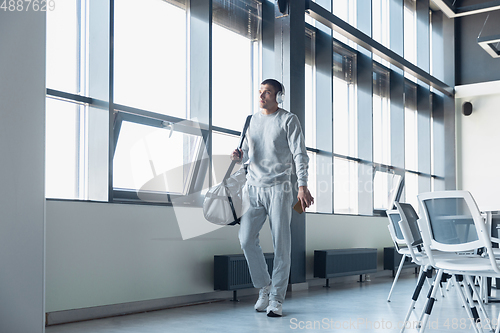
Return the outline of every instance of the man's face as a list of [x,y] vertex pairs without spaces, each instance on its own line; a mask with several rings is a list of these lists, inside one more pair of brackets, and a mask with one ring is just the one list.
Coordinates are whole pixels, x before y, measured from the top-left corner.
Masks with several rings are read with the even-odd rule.
[[276,108],[278,105],[276,101],[276,92],[272,85],[268,84],[264,84],[266,85],[261,85],[259,92],[259,104],[261,109],[271,110]]

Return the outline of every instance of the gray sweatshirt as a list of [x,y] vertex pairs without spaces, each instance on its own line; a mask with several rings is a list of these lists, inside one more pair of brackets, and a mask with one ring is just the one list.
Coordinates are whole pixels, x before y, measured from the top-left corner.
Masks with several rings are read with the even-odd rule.
[[309,160],[305,146],[304,136],[297,116],[280,108],[274,113],[269,115],[265,115],[260,112],[253,115],[242,147],[243,155],[243,163],[249,161],[247,180],[247,184],[260,187],[267,187],[289,181],[294,162],[299,186],[307,186],[308,174],[308,164]]

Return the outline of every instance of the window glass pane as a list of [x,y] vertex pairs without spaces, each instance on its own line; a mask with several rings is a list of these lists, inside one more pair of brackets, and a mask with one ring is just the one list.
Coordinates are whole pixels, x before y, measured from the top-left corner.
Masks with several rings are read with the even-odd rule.
[[114,157],[113,174],[113,184],[115,189],[139,190],[147,192],[164,192],[176,194],[186,194],[192,178],[193,164],[199,155],[203,140],[200,136],[184,133],[176,129],[176,125],[168,128],[160,128],[127,121],[122,121]]
[[389,73],[377,71],[373,73],[373,158],[374,162],[390,165],[391,161],[391,147],[390,143],[391,139],[390,132],[391,134],[389,87]]
[[[389,4],[388,0],[372,0],[372,37],[374,40],[387,47],[389,47],[389,30],[389,25],[390,21],[388,16],[389,12]],[[389,62],[376,55],[373,55],[373,59],[378,62],[386,66],[389,66]]]
[[404,55],[405,59],[416,65],[416,0],[404,0]]
[[[333,14],[337,16],[344,21],[355,27],[356,27],[356,0],[333,0],[332,3],[332,10]],[[356,46],[354,43],[339,33],[334,31],[333,34],[334,38],[352,47]]]
[[391,172],[386,172],[377,170],[374,175],[374,209],[383,210],[392,209],[394,202],[403,176],[395,174]]
[[308,188],[311,194],[315,199],[315,203],[308,208],[306,212],[318,212],[318,208],[319,208],[317,204],[318,193],[317,188],[318,183],[317,179],[317,175],[315,171],[317,169],[317,165],[316,154],[312,152],[308,152],[309,161],[308,168]]
[[79,11],[78,5],[81,1],[73,0],[65,0],[63,1],[58,1],[56,10],[47,10],[47,31],[46,50],[47,54],[46,63],[46,80],[47,88],[53,89],[76,94],[80,93],[79,82],[80,36],[80,20],[78,15]]
[[79,180],[80,164],[79,160],[80,152],[80,136],[81,132],[80,121],[80,105],[53,99],[47,97],[46,105],[46,197],[50,198],[73,199],[79,199]]
[[334,188],[333,179],[333,162],[330,154],[321,154],[309,153],[310,160],[309,169],[309,183],[311,183],[314,178],[315,196],[314,211],[316,212],[332,214],[333,210],[333,192]]
[[180,7],[161,0],[142,0],[139,6],[136,0],[120,0],[114,2],[115,6],[114,55],[114,103],[121,104],[181,118],[186,118],[186,25],[186,11]]
[[310,32],[306,31],[306,47],[305,80],[305,142],[307,147],[316,148],[316,121],[315,98],[315,94],[316,90],[315,85],[314,48],[314,34]]
[[405,168],[414,171],[418,171],[418,141],[417,122],[416,99],[416,87],[412,85],[405,85]]
[[[230,156],[232,152],[238,146],[239,142],[239,137],[232,135],[216,132],[212,132],[212,158],[213,184],[217,184],[221,182],[227,170],[231,163]],[[240,164],[236,164],[233,170],[233,173],[237,171],[242,165]]]
[[356,95],[356,86],[353,79],[355,76],[355,58],[334,51],[334,67],[333,90],[333,116],[334,120],[333,124],[334,146],[334,153],[353,157],[357,157],[357,120]]
[[441,191],[445,190],[445,181],[444,179],[432,177],[431,180],[431,191]]
[[414,173],[406,172],[405,175],[405,202],[408,203],[412,204],[416,211],[419,211],[420,207],[419,207],[417,195],[418,193],[418,175]]
[[244,0],[224,1],[216,0],[213,6],[212,49],[212,125],[237,130],[241,130],[238,126],[243,123],[246,116],[253,113],[257,106],[256,102],[258,97],[257,92],[260,85],[259,79],[256,75],[255,67],[259,67],[258,51],[259,46],[261,17],[260,4],[251,0]]
[[338,158],[334,158],[334,212],[337,214],[358,214],[358,164],[359,163]]

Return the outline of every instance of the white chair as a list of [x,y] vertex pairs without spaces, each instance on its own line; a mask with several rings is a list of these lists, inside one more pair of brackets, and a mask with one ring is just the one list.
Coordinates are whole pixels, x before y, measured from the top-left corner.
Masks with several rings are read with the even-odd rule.
[[[417,196],[422,207],[424,218],[418,220],[418,224],[422,237],[424,247],[430,263],[435,268],[455,275],[464,275],[473,292],[481,299],[470,276],[479,276],[496,277],[500,276],[500,269],[497,264],[491,244],[491,240],[483,217],[470,193],[466,191],[440,191],[420,194]],[[471,308],[467,308],[471,320],[477,321],[479,316],[468,288],[463,288]],[[432,308],[432,300],[422,322],[422,326],[425,327]],[[479,300],[478,305],[489,323],[483,304]],[[443,256],[435,253],[441,253],[452,254],[452,256]],[[479,249],[485,249],[485,254],[481,255]],[[477,327],[473,325],[476,332],[480,332]],[[497,326],[497,333],[500,327]]]
[[393,281],[387,300],[389,303],[394,288],[398,280],[405,261],[407,257],[412,257],[407,247],[399,226],[400,216],[398,210],[387,210],[386,214],[389,220],[388,228],[396,250],[402,257],[396,274]]
[[[432,266],[427,256],[423,250],[422,244],[422,240],[417,223],[418,216],[411,205],[406,203],[396,203],[396,206],[400,215],[401,219],[399,223],[400,229],[407,245],[407,248],[412,258],[413,262],[421,266],[419,278],[413,294],[411,302],[403,323],[407,323],[413,311],[425,281],[429,281],[432,277]],[[438,273],[438,285],[442,295],[442,291],[439,282],[440,282],[442,273]],[[420,323],[425,313],[425,309],[420,314],[418,322]],[[406,325],[402,325],[401,333],[405,331]],[[434,288],[433,291],[439,288]]]

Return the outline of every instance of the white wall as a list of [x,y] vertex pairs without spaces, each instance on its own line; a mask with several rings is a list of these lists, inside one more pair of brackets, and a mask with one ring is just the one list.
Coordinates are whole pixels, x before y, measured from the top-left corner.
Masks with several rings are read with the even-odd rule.
[[31,333],[44,332],[44,184],[45,94],[45,12],[13,12],[0,10],[0,185],[0,332],[17,333]]
[[[50,312],[178,296],[213,292],[213,255],[242,253],[237,236],[239,227],[225,227],[199,237],[183,241],[172,207],[58,201],[47,201],[47,284],[46,311]],[[375,247],[379,249],[392,244],[387,229],[387,218],[309,214],[307,218],[307,279],[312,278],[312,259],[314,249],[360,247]],[[261,246],[265,252],[273,252],[269,228],[267,222],[261,233]],[[194,219],[199,212],[193,211]],[[379,262],[382,255],[379,250]]]
[[[467,190],[471,192],[481,210],[500,210],[500,156],[499,152],[500,138],[500,81],[477,84],[457,87],[456,111],[457,127],[457,188]],[[473,113],[469,116],[463,116],[462,111],[462,104],[469,100],[473,105]]]
[[[219,254],[241,253],[237,235],[238,227],[225,227],[199,237],[183,240],[172,207],[159,206],[114,204],[81,202],[47,201],[47,283],[46,312],[156,299],[177,296],[213,292],[213,256]],[[264,251],[273,251],[269,232],[263,232],[262,243]],[[193,217],[196,218],[198,212],[193,211]]]

